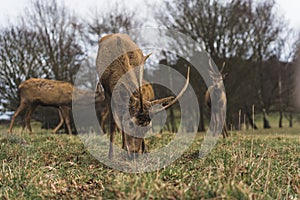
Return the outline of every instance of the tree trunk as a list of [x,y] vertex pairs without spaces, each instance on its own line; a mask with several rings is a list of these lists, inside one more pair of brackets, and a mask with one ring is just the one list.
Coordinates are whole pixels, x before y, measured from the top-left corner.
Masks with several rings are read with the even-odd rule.
[[290,112],[289,117],[289,127],[292,128],[293,126],[293,116]]
[[279,128],[282,128],[283,127],[282,122],[283,117],[283,113],[281,110],[279,113]]
[[268,117],[267,113],[265,109],[263,109],[263,128],[266,129],[271,128]]
[[176,133],[177,131],[177,129],[175,117],[173,108],[170,108],[170,118],[171,128],[171,132]]
[[254,119],[253,121],[252,117],[250,113],[245,114],[247,115],[247,117],[249,120],[250,125],[256,130],[258,129],[258,128],[254,122]]
[[282,122],[283,115],[283,111],[282,106],[283,108],[282,103],[282,86],[281,75],[279,72],[278,79],[278,83],[279,99],[280,109],[279,116],[280,114],[279,121],[279,128],[282,128],[283,127]]
[[248,108],[248,106],[245,106],[245,111],[246,117],[247,117],[249,122],[253,129],[254,128],[256,131],[258,128],[255,123],[250,111]]

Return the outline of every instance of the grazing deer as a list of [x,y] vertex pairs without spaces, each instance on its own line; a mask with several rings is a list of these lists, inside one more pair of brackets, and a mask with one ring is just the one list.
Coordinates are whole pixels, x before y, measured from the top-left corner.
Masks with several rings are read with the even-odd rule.
[[[143,80],[142,90],[143,98],[146,100],[151,101],[155,99],[155,96],[153,88],[151,84],[152,83],[146,82],[148,81]],[[146,152],[146,147],[144,139],[142,142],[142,152]],[[109,113],[108,114],[108,110],[105,110],[104,117],[103,115],[102,120],[104,120],[106,119]],[[124,137],[122,137],[122,148],[125,148],[125,144]],[[105,132],[104,130],[105,130],[103,123],[103,121],[101,123],[102,130]],[[115,126],[114,130],[116,130],[118,128]],[[99,115],[98,115],[96,116],[101,116]]]
[[[37,106],[49,106],[58,108],[60,117],[60,122],[57,126],[53,131],[54,134],[62,125],[65,120],[69,135],[72,134],[70,123],[70,112],[72,104],[72,100],[83,104],[88,103],[93,96],[95,96],[95,93],[88,91],[82,90],[74,87],[71,83],[60,81],[52,80],[37,78],[32,78],[25,81],[19,85],[20,103],[19,107],[15,112],[13,116],[10,124],[9,133],[12,133],[12,129],[16,118],[23,110],[26,110],[25,119],[25,123],[30,133],[32,132],[30,122],[31,116]],[[104,102],[104,97],[103,93],[100,93],[97,88],[95,102]],[[76,95],[72,98],[74,90]]]
[[225,63],[224,62],[221,70],[218,74],[213,67],[211,61],[211,59],[209,59],[209,65],[210,69],[209,73],[212,79],[213,83],[207,90],[205,94],[205,101],[206,105],[210,108],[212,108],[212,98],[214,101],[214,105],[212,110],[211,111],[212,119],[214,123],[217,123],[213,126],[218,126],[220,122],[221,123],[224,122],[223,129],[222,127],[222,132],[223,138],[229,137],[228,136],[228,135],[226,123],[225,119],[222,118],[222,113],[226,111],[226,107],[227,101],[225,92],[222,88],[222,84],[227,74],[223,73],[224,67],[225,67]]
[[[124,131],[124,126],[131,128],[135,126],[149,128],[151,121],[150,115],[160,112],[174,105],[187,89],[189,81],[189,69],[188,67],[187,80],[183,88],[176,98],[172,97],[168,97],[149,101],[144,98],[142,90],[143,72],[144,63],[150,55],[144,56],[141,50],[131,39],[127,34],[111,34],[105,36],[100,39],[98,53],[96,63],[100,81],[104,89],[105,97],[109,109],[110,123],[110,139],[109,158],[113,157],[114,128],[117,121],[121,122],[122,137],[123,147],[131,157],[135,153],[144,153],[145,149],[144,146],[143,148],[145,132],[139,130],[134,133],[133,132],[129,133]],[[112,105],[119,108],[121,110],[120,119],[114,119],[112,109]],[[121,81],[118,88],[114,90],[117,83],[126,72],[131,72],[125,81]],[[118,99],[113,99],[112,96],[113,92],[118,95]],[[131,88],[138,89],[132,95]],[[161,104],[164,106],[155,108],[152,106]],[[128,110],[130,115],[129,117],[122,114],[127,112]],[[125,97],[129,97],[129,102],[124,102],[128,99]],[[124,109],[125,105],[128,105],[128,109]],[[139,70],[134,70],[137,66]]]

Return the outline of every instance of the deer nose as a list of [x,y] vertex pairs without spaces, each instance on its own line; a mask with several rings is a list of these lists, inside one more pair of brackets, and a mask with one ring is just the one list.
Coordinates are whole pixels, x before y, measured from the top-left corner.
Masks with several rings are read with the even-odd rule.
[[134,127],[134,122],[130,120],[128,124],[130,129],[133,129]]

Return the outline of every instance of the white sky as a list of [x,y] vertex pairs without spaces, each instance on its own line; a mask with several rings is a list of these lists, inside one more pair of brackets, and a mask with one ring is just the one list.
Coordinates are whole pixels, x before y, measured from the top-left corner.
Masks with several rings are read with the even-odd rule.
[[[4,26],[8,24],[8,22],[12,22],[16,21],[17,16],[23,13],[25,7],[29,5],[32,0],[0,0],[1,4],[0,9],[0,26]],[[278,4],[278,13],[283,16],[289,21],[290,27],[300,30],[300,0],[276,0]],[[89,13],[92,9],[97,8],[101,9],[105,8],[108,2],[112,3],[113,2],[117,2],[117,0],[109,0],[111,1],[103,0],[59,0],[59,2],[63,2],[72,10],[79,13],[82,16],[86,15],[86,16],[90,17]],[[132,10],[133,7],[138,8],[137,12],[141,11],[143,13],[147,16],[147,4],[145,1],[135,0],[120,0],[120,2],[125,2],[124,5],[133,5],[135,6],[130,6]],[[152,5],[153,0],[149,1]],[[159,2],[159,0],[155,0],[155,2]]]
[[300,0],[276,0],[278,4],[278,8],[279,14],[284,16],[289,22],[290,27],[300,30]]
[[[63,3],[71,10],[83,17],[88,16],[86,17],[91,17],[91,11],[100,10],[107,10],[107,8],[117,2],[120,2],[130,9],[135,9],[136,12],[141,12],[142,14],[147,16],[148,11],[147,8],[147,4],[151,4],[151,5],[155,4],[161,0],[150,0],[146,1],[134,0],[58,0],[59,3]],[[17,18],[23,12],[26,7],[29,7],[31,2],[36,0],[0,0],[1,4],[0,9],[0,27],[4,26],[8,24],[8,22],[15,22]]]

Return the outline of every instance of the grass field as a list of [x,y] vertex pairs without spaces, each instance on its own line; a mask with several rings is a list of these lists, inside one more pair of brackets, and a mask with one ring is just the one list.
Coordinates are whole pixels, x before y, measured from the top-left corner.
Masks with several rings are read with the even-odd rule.
[[[136,174],[123,173],[107,167],[94,158],[86,149],[78,136],[70,136],[65,134],[53,135],[46,131],[34,128],[34,133],[30,135],[25,133],[21,135],[17,128],[14,135],[7,135],[3,126],[0,130],[0,199],[7,199],[107,199],[221,199],[300,199],[300,128],[288,129],[274,129],[240,132],[232,132],[231,137],[225,140],[220,138],[213,151],[204,159],[198,159],[198,152],[204,134],[198,134],[189,150],[171,165],[155,172]],[[154,138],[149,142],[151,145],[150,150],[162,140],[173,135],[165,132],[161,138]]]

